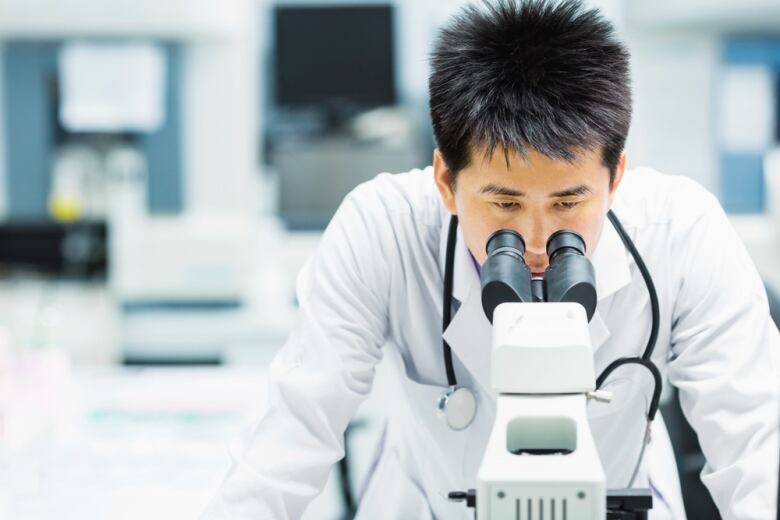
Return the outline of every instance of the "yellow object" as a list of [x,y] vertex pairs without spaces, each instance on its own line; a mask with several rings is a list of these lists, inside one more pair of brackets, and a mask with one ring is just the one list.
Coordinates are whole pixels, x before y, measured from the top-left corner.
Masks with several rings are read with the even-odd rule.
[[55,220],[66,223],[74,222],[80,218],[82,214],[82,206],[78,198],[70,196],[56,196],[49,199],[49,212]]

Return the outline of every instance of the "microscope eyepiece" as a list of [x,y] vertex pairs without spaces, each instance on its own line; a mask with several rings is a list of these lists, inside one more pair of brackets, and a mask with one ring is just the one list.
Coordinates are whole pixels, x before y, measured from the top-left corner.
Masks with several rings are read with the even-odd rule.
[[506,229],[502,229],[493,233],[488,239],[486,246],[486,251],[489,256],[504,253],[511,254],[524,261],[525,243],[521,235],[512,230]]
[[545,273],[547,302],[573,302],[580,303],[585,309],[589,321],[593,316],[597,303],[595,276],[592,264],[585,255],[586,246],[583,237],[576,232],[571,230],[560,230],[551,235],[546,246],[549,262],[549,266]]
[[575,231],[562,229],[557,231],[550,236],[547,242],[546,249],[550,264],[552,264],[557,256],[569,252],[585,256],[586,246],[584,240],[580,234]]
[[482,299],[483,309],[488,319],[492,322],[493,312],[499,304],[507,302],[533,302],[531,287],[531,273],[524,260],[525,246],[524,240],[517,232],[507,229],[503,229],[493,233],[489,238],[486,245],[486,250],[488,257],[481,269],[480,275],[482,288]]

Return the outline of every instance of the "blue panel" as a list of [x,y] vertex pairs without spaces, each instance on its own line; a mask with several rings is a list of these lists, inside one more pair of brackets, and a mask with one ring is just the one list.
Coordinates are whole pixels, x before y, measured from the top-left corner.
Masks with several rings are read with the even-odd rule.
[[[751,213],[764,211],[765,202],[762,153],[747,152],[746,153],[732,153],[721,154],[721,174],[722,202],[725,209],[731,213]],[[780,37],[733,37],[725,41],[723,60],[726,65],[757,65],[766,67],[780,73]]]
[[722,203],[725,210],[730,213],[758,213],[764,211],[765,202],[763,166],[763,159],[761,155],[755,154],[722,154],[721,159],[721,183]]
[[48,42],[8,42],[5,47],[5,68],[3,72],[5,96],[5,143],[9,217],[13,219],[27,219],[38,220],[48,218],[47,201],[49,192],[53,151],[55,111],[53,89],[55,89],[57,44]]
[[[5,55],[3,77],[5,96],[5,142],[9,213],[11,219],[49,219],[47,203],[51,180],[51,171],[57,127],[56,96],[57,57],[59,42],[10,42],[5,45]],[[140,136],[140,144],[148,162],[149,172],[148,195],[150,213],[178,213],[183,207],[181,151],[181,50],[179,45],[169,44],[164,47],[167,65],[165,103],[166,117],[164,125],[154,133]]]
[[162,127],[155,132],[142,137],[141,146],[146,157],[149,170],[148,187],[148,210],[152,213],[180,213],[183,207],[183,199],[181,127],[181,49],[179,45],[167,44],[165,48],[167,67],[166,74],[165,113],[165,121]]
[[753,64],[771,66],[776,68],[780,68],[780,38],[765,39],[751,38],[733,38],[726,41],[724,49],[724,62],[728,64],[748,65]]

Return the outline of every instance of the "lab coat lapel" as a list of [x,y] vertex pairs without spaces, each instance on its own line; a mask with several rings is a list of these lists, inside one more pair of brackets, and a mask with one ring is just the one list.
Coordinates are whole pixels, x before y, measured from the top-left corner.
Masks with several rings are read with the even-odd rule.
[[[444,331],[443,336],[457,357],[485,389],[490,389],[490,369],[492,326],[484,314],[481,301],[481,287],[479,276],[459,228],[454,261],[453,286],[453,296],[457,310],[448,328]],[[611,335],[602,315],[611,295],[631,282],[631,276],[628,254],[612,224],[605,219],[602,235],[592,257],[597,285],[598,307],[589,325],[592,347],[595,352]],[[441,267],[443,274],[446,249],[446,239],[449,214],[442,227],[442,241],[440,249]]]
[[492,388],[490,381],[490,371],[492,327],[483,310],[481,300],[481,288],[475,267],[471,265],[473,273],[473,279],[468,288],[466,297],[443,335],[455,354],[478,382],[486,389]]
[[[455,303],[456,307],[465,301],[471,289],[472,284],[475,280],[479,283],[479,277],[473,260],[464,240],[462,233],[462,228],[459,226],[457,230],[457,236],[454,263],[453,282],[453,298],[458,301]],[[440,251],[439,258],[439,265],[443,279],[445,271],[447,240],[450,220],[451,216],[447,214],[443,221],[441,229]]]
[[[447,341],[455,355],[472,375],[476,381],[486,389],[490,389],[490,357],[492,333],[492,326],[485,316],[481,303],[481,286],[477,270],[459,226],[454,261],[453,283],[454,315],[449,326],[443,333],[443,338]],[[444,272],[448,229],[450,216],[447,215],[442,225],[442,238],[440,246],[440,266],[443,274]]]
[[626,249],[613,225],[605,218],[601,236],[591,259],[594,267],[598,302],[596,311],[589,324],[592,348],[595,353],[610,336],[610,332],[603,318],[603,314],[607,311],[611,302],[610,296],[631,282],[630,258]]
[[613,225],[605,218],[601,236],[592,257],[596,280],[598,298],[599,302],[607,298],[623,287],[630,283],[631,279],[629,254]]

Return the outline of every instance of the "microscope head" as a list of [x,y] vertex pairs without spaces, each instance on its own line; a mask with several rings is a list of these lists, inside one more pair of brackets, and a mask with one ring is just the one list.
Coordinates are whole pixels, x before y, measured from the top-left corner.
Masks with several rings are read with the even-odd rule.
[[562,394],[591,392],[595,387],[595,373],[588,324],[584,307],[575,303],[503,303],[495,309],[493,325],[491,363],[491,379],[493,388],[500,394]]

